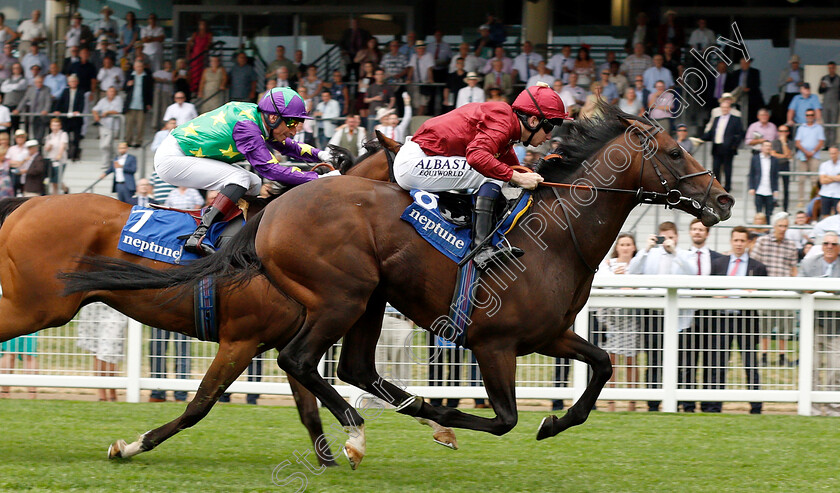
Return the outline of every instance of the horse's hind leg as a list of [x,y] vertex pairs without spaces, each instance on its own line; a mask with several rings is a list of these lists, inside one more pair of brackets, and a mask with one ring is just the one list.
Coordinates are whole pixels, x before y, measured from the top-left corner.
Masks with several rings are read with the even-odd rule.
[[573,358],[587,363],[593,370],[591,379],[579,400],[560,418],[552,415],[543,419],[538,430],[537,439],[540,440],[554,436],[570,427],[578,425],[585,422],[601,391],[612,374],[612,366],[608,355],[605,351],[577,335],[571,330],[566,330],[559,339],[546,348],[540,349],[540,353],[549,356],[561,358]]
[[181,430],[193,426],[205,416],[231,383],[235,381],[248,365],[257,352],[257,341],[250,341],[222,342],[215,357],[203,379],[195,396],[181,416],[162,426],[147,432],[134,442],[129,444],[122,440],[117,441],[109,447],[108,458],[127,458],[152,449]]
[[[340,379],[374,395],[397,407],[403,404],[415,404],[414,397],[395,385],[383,379],[376,370],[375,363],[376,346],[381,331],[385,302],[373,296],[368,304],[368,309],[344,336],[341,354],[339,359],[337,373]],[[417,417],[417,421],[434,429],[433,439],[438,443],[449,448],[458,449],[454,431],[429,419]]]
[[340,338],[344,331],[336,329],[346,320],[354,318],[358,315],[333,308],[328,310],[319,312],[310,311],[303,326],[291,341],[281,350],[277,360],[280,367],[314,394],[330,411],[344,428],[349,437],[344,446],[344,452],[348,459],[352,469],[356,469],[364,456],[366,447],[363,419],[356,409],[349,405],[333,387],[323,379],[317,370],[319,360],[326,350]]
[[[315,396],[292,377],[288,375],[287,376],[299,413],[302,422],[309,432],[311,439],[316,450],[316,455],[320,464],[329,467],[337,466],[331,451],[328,448],[328,444],[323,444],[319,451],[317,440],[324,435],[321,421]],[[327,450],[322,449],[326,446]]]

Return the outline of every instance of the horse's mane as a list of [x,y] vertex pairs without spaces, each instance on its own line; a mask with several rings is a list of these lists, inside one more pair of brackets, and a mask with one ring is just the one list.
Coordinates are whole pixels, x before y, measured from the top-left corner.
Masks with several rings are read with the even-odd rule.
[[21,198],[7,198],[0,200],[0,226],[4,222],[8,215],[9,215],[31,197],[23,197]]
[[557,164],[544,161],[535,170],[544,177],[546,181],[562,183],[585,161],[590,158],[611,141],[625,132],[627,127],[627,121],[645,121],[639,117],[628,114],[620,110],[617,105],[610,105],[602,100],[596,105],[600,115],[592,118],[582,117],[577,120],[563,124],[565,133],[556,152],[564,158]]
[[343,174],[345,174],[354,166],[377,152],[382,149],[382,145],[375,136],[363,142],[363,148],[365,149],[365,153],[356,158],[352,163],[341,168],[338,170]]

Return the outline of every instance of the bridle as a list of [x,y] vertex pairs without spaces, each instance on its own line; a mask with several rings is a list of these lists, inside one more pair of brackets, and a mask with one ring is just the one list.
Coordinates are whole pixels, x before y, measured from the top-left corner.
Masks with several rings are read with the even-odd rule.
[[[705,205],[709,199],[712,185],[715,180],[715,176],[712,171],[708,170],[682,175],[670,165],[657,156],[655,143],[653,137],[661,131],[661,127],[653,127],[657,130],[651,134],[638,129],[633,133],[639,136],[641,149],[644,157],[639,174],[639,186],[636,190],[604,187],[546,182],[541,182],[539,186],[550,187],[564,215],[578,257],[591,273],[597,272],[597,268],[593,268],[586,260],[572,225],[570,216],[559,193],[558,188],[565,188],[584,189],[597,192],[603,192],[633,194],[638,204],[662,204],[667,209],[686,203],[690,209],[697,213],[708,212],[714,215],[718,214],[710,207]],[[710,178],[703,197],[702,202],[692,198],[683,196],[681,191],[677,187],[682,181],[708,174]],[[665,192],[659,192],[645,189],[642,182],[645,166],[649,162]],[[659,166],[666,170],[676,180],[672,188]]]

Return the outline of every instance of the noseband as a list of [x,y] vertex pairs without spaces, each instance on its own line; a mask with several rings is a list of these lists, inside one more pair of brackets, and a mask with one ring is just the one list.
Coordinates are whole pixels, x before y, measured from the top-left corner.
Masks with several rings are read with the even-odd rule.
[[[637,129],[636,133],[639,137],[643,159],[639,175],[639,186],[636,190],[582,185],[543,182],[539,185],[551,187],[563,213],[577,254],[583,264],[594,274],[597,270],[587,262],[573,228],[569,214],[557,189],[562,188],[580,188],[598,192],[627,193],[634,194],[638,204],[661,204],[668,208],[673,208],[684,203],[696,213],[708,212],[712,214],[716,214],[712,208],[706,205],[708,200],[715,177],[711,170],[706,170],[686,175],[681,175],[669,164],[660,159],[656,152],[656,146],[653,137],[661,131],[661,127],[655,127],[656,131],[652,133],[644,132]],[[710,179],[701,203],[693,198],[683,196],[681,191],[676,188],[684,180],[697,177],[709,174]],[[642,181],[646,163],[649,162],[665,192],[659,192],[645,189]],[[660,166],[673,176],[676,181],[673,189],[663,174]],[[646,152],[651,152],[648,158]]]

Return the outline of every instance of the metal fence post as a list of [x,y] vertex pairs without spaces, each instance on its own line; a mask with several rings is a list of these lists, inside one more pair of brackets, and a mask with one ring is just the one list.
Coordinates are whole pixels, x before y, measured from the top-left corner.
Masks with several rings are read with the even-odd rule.
[[134,403],[140,402],[140,381],[142,365],[142,327],[140,323],[133,319],[129,319],[127,335],[126,375],[127,379],[126,388],[126,401]]
[[802,293],[801,298],[800,321],[799,360],[799,386],[798,415],[811,416],[812,400],[814,360],[813,356],[814,352],[815,303],[815,299],[813,293]]
[[675,391],[677,386],[678,362],[678,352],[679,348],[678,335],[679,316],[677,288],[667,288],[666,303],[664,310],[663,331],[662,387],[664,394],[662,405],[665,412],[677,412],[677,401]]
[[[572,360],[573,376],[573,380],[572,384],[573,394],[573,401],[576,402],[580,398],[587,386],[587,378],[588,368],[585,362],[577,360]],[[574,328],[575,333],[585,340],[589,340],[589,332],[590,310],[588,301],[575,319]]]

